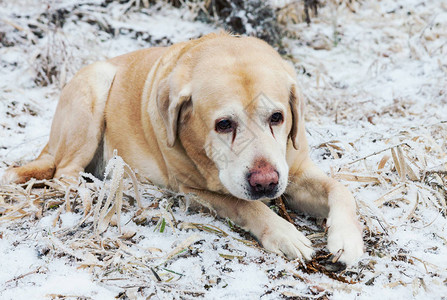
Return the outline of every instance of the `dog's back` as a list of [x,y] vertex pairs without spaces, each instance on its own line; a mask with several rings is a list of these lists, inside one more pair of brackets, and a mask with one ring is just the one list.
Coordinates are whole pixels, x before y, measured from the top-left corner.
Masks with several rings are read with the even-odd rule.
[[[74,77],[62,90],[60,98],[52,124],[49,141],[37,158],[21,167],[12,167],[5,171],[2,179],[2,183],[24,183],[33,178],[38,180],[56,178],[67,176],[77,177],[85,168],[96,175],[100,175],[103,162],[112,156],[113,149],[117,149],[120,153],[125,152],[126,148],[133,152],[144,139],[140,124],[141,120],[141,95],[146,79],[147,74],[158,57],[163,53],[165,48],[151,48],[137,51],[113,58],[104,62],[97,62],[83,68]],[[124,129],[134,134],[124,136],[113,132],[117,126],[120,130]],[[132,147],[119,147],[120,143],[126,145],[131,143]],[[128,153],[127,157],[132,157],[132,153]],[[113,118],[113,122],[106,121]]]

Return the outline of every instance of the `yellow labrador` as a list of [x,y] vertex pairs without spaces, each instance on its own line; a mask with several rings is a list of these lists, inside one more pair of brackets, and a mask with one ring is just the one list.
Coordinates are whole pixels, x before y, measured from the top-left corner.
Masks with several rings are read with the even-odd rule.
[[93,168],[97,174],[116,148],[127,163],[156,184],[185,193],[194,193],[199,201],[222,217],[227,217],[254,235],[266,249],[289,257],[310,259],[313,253],[311,242],[292,225],[271,211],[261,200],[272,199],[285,194],[291,207],[317,216],[328,218],[328,249],[333,253],[343,250],[340,260],[350,266],[363,254],[363,241],[353,196],[343,185],[325,175],[309,158],[304,122],[302,97],[296,83],[296,75],[292,67],[282,59],[274,49],[259,39],[247,37],[236,37],[221,33],[167,47],[140,50],[85,67],[63,89],[52,125],[49,141],[37,159],[23,166],[8,169],[3,176],[3,182],[23,183],[31,178],[42,179],[65,176],[79,176],[79,172]]

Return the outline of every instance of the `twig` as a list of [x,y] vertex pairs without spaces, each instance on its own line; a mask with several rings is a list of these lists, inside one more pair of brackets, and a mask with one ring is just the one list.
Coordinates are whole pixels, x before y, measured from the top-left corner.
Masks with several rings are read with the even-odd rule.
[[334,253],[334,256],[332,260],[332,263],[337,263],[344,251],[344,249],[340,249],[335,255]]
[[93,299],[93,298],[86,296],[72,295],[54,294],[47,294],[46,296],[51,298],[54,299],[65,299],[69,298],[78,299]]
[[425,171],[425,174],[429,174],[429,175],[433,174],[444,175],[442,176],[447,176],[447,171],[439,170],[432,170],[430,171]]
[[277,198],[276,197],[275,202],[276,206],[279,208],[279,212],[280,216],[288,221],[293,224],[294,224],[293,220],[292,219],[288,213],[286,209],[285,205],[282,198],[284,197],[282,196],[281,196]]
[[404,142],[384,149],[373,153],[365,156],[361,158],[355,160],[351,162],[344,164],[346,165],[350,165],[365,159],[367,158],[381,153],[399,146],[405,145],[409,147],[411,147],[408,144]]
[[4,283],[6,284],[12,282],[17,281],[27,276],[34,274],[40,273],[42,267],[39,267],[33,271],[31,271],[27,273],[20,275],[9,280]]
[[151,267],[150,269],[155,277],[156,277],[157,281],[161,282],[162,280],[155,270]]

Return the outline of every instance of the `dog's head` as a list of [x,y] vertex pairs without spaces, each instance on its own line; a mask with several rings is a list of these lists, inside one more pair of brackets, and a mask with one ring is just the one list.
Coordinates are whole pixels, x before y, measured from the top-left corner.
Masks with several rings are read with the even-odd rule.
[[226,191],[239,198],[247,200],[270,199],[277,197],[285,191],[287,185],[289,168],[286,159],[286,149],[292,145],[298,147],[297,133],[298,129],[299,110],[294,71],[269,45],[255,38],[239,38],[227,36],[222,36],[203,42],[184,54],[168,77],[161,83],[157,100],[158,108],[166,127],[167,143],[172,147],[179,142],[207,180],[211,182],[218,182]]

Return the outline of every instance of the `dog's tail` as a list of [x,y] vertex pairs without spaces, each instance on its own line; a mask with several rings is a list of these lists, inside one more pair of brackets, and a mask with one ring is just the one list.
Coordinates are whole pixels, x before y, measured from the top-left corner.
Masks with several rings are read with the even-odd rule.
[[38,179],[36,180],[51,179],[54,174],[56,169],[55,160],[53,156],[48,153],[48,144],[42,151],[38,158],[20,167],[11,167],[5,171],[1,179],[2,184],[14,183],[21,184],[26,182],[33,178]]

